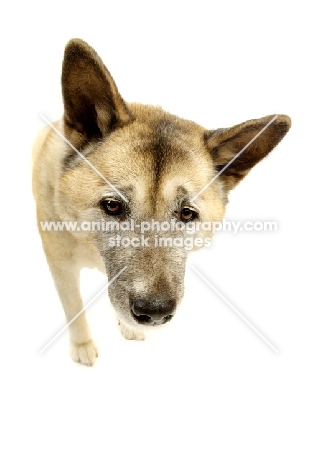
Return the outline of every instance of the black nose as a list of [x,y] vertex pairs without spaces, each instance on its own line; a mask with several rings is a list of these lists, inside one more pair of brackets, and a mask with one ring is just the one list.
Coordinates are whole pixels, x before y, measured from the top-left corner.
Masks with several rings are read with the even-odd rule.
[[173,317],[176,306],[176,301],[173,299],[165,299],[167,300],[160,299],[156,300],[154,299],[133,299],[131,302],[131,311],[134,318],[137,322],[141,324],[152,325],[159,325],[163,324],[167,322]]

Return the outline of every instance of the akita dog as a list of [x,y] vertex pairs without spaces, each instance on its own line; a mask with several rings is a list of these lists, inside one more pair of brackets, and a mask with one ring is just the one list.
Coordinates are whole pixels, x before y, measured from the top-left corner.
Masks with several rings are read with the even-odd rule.
[[[84,267],[96,268],[108,275],[110,300],[117,314],[119,326],[124,337],[128,339],[143,339],[146,328],[164,324],[172,318],[183,296],[185,267],[191,238],[193,248],[204,246],[213,233],[208,229],[203,229],[204,223],[221,221],[224,216],[228,191],[234,188],[249,171],[277,145],[291,127],[290,119],[287,115],[270,116],[247,121],[227,129],[208,130],[195,123],[170,114],[159,107],[124,102],[111,75],[95,51],[81,39],[73,39],[66,46],[62,67],[63,118],[42,130],[35,143],[33,155],[33,190],[37,208],[37,219],[44,250],[69,326],[72,356],[75,361],[92,366],[98,354],[88,326],[79,289],[80,270]],[[55,223],[71,222],[76,229],[42,230],[42,221]],[[186,228],[195,223],[197,227],[194,232]],[[85,223],[93,228],[84,229]],[[118,231],[112,233],[111,225]]]

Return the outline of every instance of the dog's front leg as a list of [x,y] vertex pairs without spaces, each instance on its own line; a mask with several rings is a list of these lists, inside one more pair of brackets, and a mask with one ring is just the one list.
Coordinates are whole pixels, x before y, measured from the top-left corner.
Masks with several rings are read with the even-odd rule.
[[80,292],[80,269],[72,267],[59,267],[54,265],[50,265],[50,269],[61,301],[66,315],[67,322],[71,324],[69,326],[71,353],[72,359],[76,362],[90,366],[93,365],[98,355],[96,346],[92,339],[90,330],[86,319]]
[[145,340],[145,335],[142,331],[133,329],[124,324],[119,318],[118,321],[119,328],[123,337],[128,340],[139,340],[137,341]]

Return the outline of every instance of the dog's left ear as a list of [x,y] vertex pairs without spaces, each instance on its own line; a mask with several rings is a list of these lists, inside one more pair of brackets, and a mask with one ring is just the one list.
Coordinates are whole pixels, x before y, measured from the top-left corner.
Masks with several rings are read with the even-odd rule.
[[71,140],[77,139],[90,141],[91,140],[101,138],[106,136],[114,130],[130,123],[134,120],[134,117],[123,100],[111,75],[94,49],[81,39],[72,39],[66,46],[64,55],[62,71],[62,88],[65,114],[64,112],[65,133],[69,135]]
[[206,131],[204,136],[206,146],[213,159],[217,171],[221,171],[236,155],[238,155],[220,176],[225,188],[230,191],[233,188],[245,177],[252,167],[267,155],[282,139],[291,127],[291,121],[289,117],[285,115],[267,116],[260,119],[250,120],[227,129],[219,129],[215,131]]

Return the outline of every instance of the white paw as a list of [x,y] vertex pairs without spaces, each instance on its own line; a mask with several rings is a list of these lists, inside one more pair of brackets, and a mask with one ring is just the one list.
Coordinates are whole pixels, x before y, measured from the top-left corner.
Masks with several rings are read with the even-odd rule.
[[145,335],[142,331],[129,328],[124,323],[119,320],[118,319],[118,324],[121,332],[124,338],[128,340],[143,340],[145,339]]
[[97,357],[98,357],[98,352],[97,348],[95,344],[92,340],[88,341],[89,342],[79,344],[75,343],[71,343],[71,356],[74,361],[81,364],[89,366],[93,366],[94,362],[95,362]]

